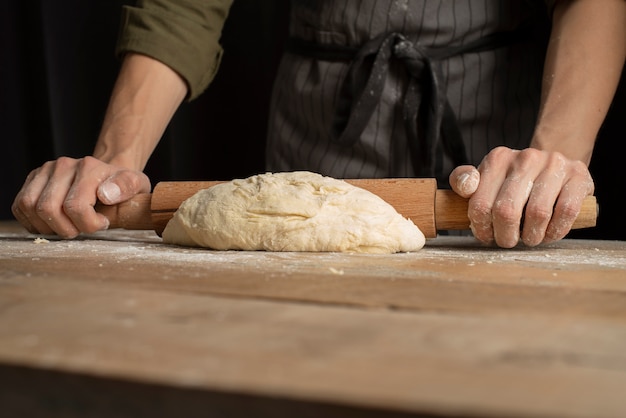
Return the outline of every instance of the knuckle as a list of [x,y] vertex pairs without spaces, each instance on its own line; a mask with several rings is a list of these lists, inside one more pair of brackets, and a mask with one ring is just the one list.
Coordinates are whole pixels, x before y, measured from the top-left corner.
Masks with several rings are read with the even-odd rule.
[[504,146],[498,146],[493,149],[488,155],[491,158],[498,158],[503,156],[504,155],[508,155],[511,151],[512,150]]
[[470,220],[470,228],[475,238],[483,242],[488,243],[493,241],[492,207],[490,201],[482,199],[472,199],[468,208],[468,216]]
[[126,191],[133,190],[139,185],[139,181],[137,176],[132,175],[132,173],[128,171],[124,171],[119,173],[117,177],[120,181],[117,183],[121,183],[121,187]]
[[501,224],[506,225],[513,225],[519,222],[520,218],[520,215],[515,207],[514,202],[510,199],[504,199],[502,200],[498,200],[494,206],[493,211],[493,217],[498,220]]
[[468,215],[472,223],[479,224],[491,221],[492,213],[492,207],[491,203],[485,200],[479,199],[473,199],[470,203],[468,210]]
[[44,163],[41,167],[37,168],[32,171],[31,172],[32,175],[38,175],[39,173],[51,171],[56,165],[58,160],[52,160]]
[[93,208],[88,202],[82,201],[79,199],[67,199],[63,205],[64,212],[73,224],[77,232],[93,233],[101,229],[101,225],[93,219],[90,213]]
[[72,158],[68,157],[59,157],[54,163],[54,167],[56,171],[63,171],[68,169],[72,167],[76,164],[76,160]]
[[593,184],[593,180],[590,172],[586,164],[581,161],[574,161],[572,164],[572,170],[575,176],[581,177],[585,179],[589,183]]
[[525,214],[526,218],[534,220],[536,223],[543,224],[547,223],[551,218],[553,213],[552,209],[543,205],[533,205],[529,204],[525,210]]
[[74,168],[77,173],[82,173],[84,176],[87,172],[91,176],[96,175],[102,177],[101,170],[102,161],[90,156],[87,156],[77,160],[76,159]]
[[538,150],[534,148],[524,148],[518,152],[518,158],[521,160],[525,160],[525,161],[538,159],[537,158],[541,155],[541,151]]
[[595,192],[595,185],[593,181],[593,180],[590,179],[590,181],[586,183],[587,194],[589,195],[593,195]]
[[549,154],[546,164],[546,168],[556,176],[560,178],[566,177],[568,161],[565,156],[558,152],[553,152]]
[[66,214],[71,218],[73,218],[78,215],[85,211],[85,204],[78,199],[74,198],[67,198],[63,203],[63,209]]
[[84,167],[92,167],[100,164],[102,162],[101,161],[91,156],[86,156],[82,158],[81,158],[79,162],[80,165]]
[[499,161],[506,157],[510,152],[508,148],[500,146],[491,150],[483,159],[480,166],[483,170],[488,169]]
[[526,247],[534,247],[540,244],[544,238],[545,234],[545,231],[534,228],[530,231],[525,230],[522,236],[522,241]]
[[34,212],[37,217],[47,223],[57,218],[60,211],[56,208],[49,202],[45,201],[46,202],[41,202],[36,205]]
[[568,160],[563,154],[557,151],[553,151],[553,152],[548,153],[548,163],[557,166],[565,166]]
[[36,198],[29,194],[22,194],[17,196],[12,206],[13,207],[24,212],[32,212],[36,210],[37,202]]
[[43,171],[45,170],[48,165],[49,167],[49,162],[45,163],[40,167],[30,171],[26,178],[25,184],[29,183]]
[[14,217],[19,219],[24,212],[19,206],[18,202],[16,201],[15,200],[11,206],[11,211]]
[[569,222],[573,222],[579,214],[580,210],[580,205],[574,203],[574,202],[569,201],[562,203],[559,207],[559,211],[562,219]]
[[569,231],[569,227],[564,221],[558,221],[560,222],[551,223],[548,227],[545,234],[544,242],[552,242],[557,241],[565,237]]
[[38,202],[35,207],[35,211],[37,215],[41,218],[46,218],[50,217],[56,213],[57,212],[51,202],[47,200],[43,200]]
[[92,206],[88,203],[75,198],[76,199],[67,199],[63,204],[63,209],[66,216],[70,219],[73,224],[73,228],[78,232],[93,233],[100,229],[98,225],[94,224],[87,215]]
[[138,173],[130,170],[126,170],[120,173],[117,177],[120,181],[116,182],[121,189],[125,194],[133,194],[139,191],[145,189],[144,184],[147,178],[143,173]]
[[515,161],[517,168],[522,171],[526,171],[533,167],[537,165],[542,157],[541,151],[533,148],[527,148],[520,151]]
[[142,176],[137,175],[133,175],[131,176],[130,177],[130,184],[132,188],[133,192],[141,189],[143,185],[144,179]]

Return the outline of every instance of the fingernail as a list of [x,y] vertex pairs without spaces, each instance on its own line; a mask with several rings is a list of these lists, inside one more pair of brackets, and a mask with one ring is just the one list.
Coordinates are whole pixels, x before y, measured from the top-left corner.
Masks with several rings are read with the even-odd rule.
[[100,193],[101,197],[106,201],[102,203],[116,203],[119,199],[121,195],[121,190],[118,185],[112,182],[105,182],[100,187]]
[[461,193],[468,195],[473,194],[476,190],[478,186],[478,180],[477,176],[469,173],[463,173],[458,180],[457,186]]
[[467,180],[469,177],[469,173],[463,173],[458,179],[458,185],[460,189],[463,189]]

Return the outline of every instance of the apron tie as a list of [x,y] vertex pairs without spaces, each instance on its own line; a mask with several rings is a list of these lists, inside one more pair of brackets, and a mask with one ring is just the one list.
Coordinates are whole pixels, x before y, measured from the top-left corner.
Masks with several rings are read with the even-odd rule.
[[[404,35],[398,33],[382,34],[369,41],[358,51],[351,64],[340,93],[334,116],[333,127],[336,142],[343,145],[353,145],[359,138],[366,127],[382,95],[391,60],[395,58],[403,64],[409,76],[409,80],[404,95],[402,108],[407,138],[415,168],[418,172],[418,176],[435,177],[436,152],[441,138],[445,149],[456,165],[466,164],[468,160],[454,113],[447,100],[445,83],[442,74],[440,63],[429,51],[409,41]],[[445,122],[446,130],[442,131]]]
[[358,48],[336,45],[328,45],[292,38],[288,40],[286,51],[328,61],[350,60],[350,65],[342,86],[334,112],[333,124],[334,142],[347,146],[355,145],[364,131],[381,99],[390,64],[394,60],[402,64],[408,74],[408,83],[404,92],[402,111],[410,154],[418,177],[436,177],[444,186],[447,182],[443,173],[443,151],[450,157],[455,166],[469,163],[465,147],[455,114],[447,99],[447,88],[441,65],[445,59],[462,54],[496,49],[528,38],[534,27],[530,19],[512,31],[494,33],[465,44],[439,48],[428,48],[409,40],[407,36],[394,32],[380,34]]

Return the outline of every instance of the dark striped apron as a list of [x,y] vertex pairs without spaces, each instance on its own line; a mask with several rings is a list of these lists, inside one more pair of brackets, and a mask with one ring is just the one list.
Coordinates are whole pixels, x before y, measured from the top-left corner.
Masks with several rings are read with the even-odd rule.
[[489,150],[499,145],[520,148],[526,147],[531,138],[538,109],[546,35],[546,13],[541,4],[524,1],[438,1],[380,0],[316,1],[293,0],[291,13],[290,36],[274,89],[267,146],[267,168],[271,171],[309,170],[339,178],[380,177],[436,177],[443,188],[453,166],[468,163],[476,165]]

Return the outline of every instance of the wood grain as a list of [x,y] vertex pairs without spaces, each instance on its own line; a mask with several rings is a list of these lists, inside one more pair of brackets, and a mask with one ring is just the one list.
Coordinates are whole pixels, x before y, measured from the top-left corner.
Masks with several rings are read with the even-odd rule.
[[[320,253],[219,252],[163,245],[155,233],[114,230],[68,241],[48,237],[49,243],[34,244],[34,236],[12,226],[0,229],[0,402],[5,413],[27,407],[46,416],[84,416],[121,415],[131,407],[149,411],[146,415],[159,416],[161,399],[206,410],[219,407],[222,414],[269,417],[279,409],[284,416],[306,416],[305,411],[329,411],[319,405],[360,411],[359,416],[411,415],[487,417],[620,417],[626,414],[622,388],[626,387],[626,243],[567,240],[544,247],[506,250],[483,246],[468,238],[442,237],[428,241],[424,250],[414,254],[372,255]],[[46,370],[56,373],[54,380],[41,377]],[[38,382],[55,383],[55,392]]]

